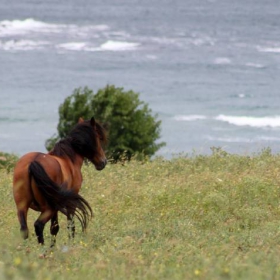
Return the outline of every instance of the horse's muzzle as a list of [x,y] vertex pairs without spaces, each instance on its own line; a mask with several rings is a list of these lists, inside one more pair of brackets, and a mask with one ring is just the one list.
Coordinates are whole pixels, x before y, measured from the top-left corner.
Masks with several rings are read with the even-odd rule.
[[107,159],[105,159],[105,160],[97,164],[95,164],[96,169],[99,171],[103,170],[105,167],[107,163]]

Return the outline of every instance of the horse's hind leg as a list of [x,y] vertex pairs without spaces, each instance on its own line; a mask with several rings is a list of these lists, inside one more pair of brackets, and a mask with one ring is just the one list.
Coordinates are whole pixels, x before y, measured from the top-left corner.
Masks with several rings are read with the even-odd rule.
[[53,217],[54,213],[52,210],[49,209],[43,212],[42,212],[38,219],[36,220],[34,224],[36,236],[37,236],[38,243],[43,245],[44,244],[44,240],[43,231],[46,223]]
[[20,231],[23,238],[23,239],[27,239],[29,234],[28,230],[27,221],[27,209],[23,209],[25,210],[18,210],[17,215],[18,215],[18,219],[20,224]]
[[13,193],[16,206],[17,210],[17,214],[20,225],[20,230],[21,234],[24,239],[27,239],[29,234],[28,235],[27,217],[27,213],[32,201],[32,194],[30,191],[29,183],[28,174],[25,174],[22,170],[18,170],[15,168],[14,174],[13,189]]
[[56,236],[59,230],[58,218],[58,214],[57,211],[51,219],[50,234],[51,232],[51,244],[50,246],[51,248],[55,246],[56,240]]

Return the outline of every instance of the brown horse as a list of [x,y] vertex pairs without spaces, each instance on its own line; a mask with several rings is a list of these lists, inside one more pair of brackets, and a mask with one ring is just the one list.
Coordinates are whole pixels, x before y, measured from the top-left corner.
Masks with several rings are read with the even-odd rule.
[[102,170],[105,166],[107,162],[102,146],[106,139],[105,131],[101,125],[93,119],[85,121],[82,118],[65,139],[59,141],[48,154],[37,152],[28,153],[19,159],[14,169],[13,192],[17,209],[17,213],[20,225],[20,230],[24,239],[28,239],[27,213],[29,208],[41,212],[34,224],[36,236],[40,244],[44,244],[43,230],[46,223],[51,220],[50,232],[52,237],[51,244],[52,248],[55,244],[56,236],[59,230],[58,217],[58,211],[67,216],[68,223],[69,237],[74,237],[75,230],[74,223],[74,215],[78,218],[81,223],[83,231],[87,227],[88,221],[92,214],[92,209],[86,200],[78,194],[82,183],[81,167],[85,158],[95,165],[97,170]]

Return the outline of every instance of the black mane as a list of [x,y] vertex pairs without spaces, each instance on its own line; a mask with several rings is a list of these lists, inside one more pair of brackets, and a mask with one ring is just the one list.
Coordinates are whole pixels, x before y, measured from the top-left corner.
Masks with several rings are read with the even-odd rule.
[[69,134],[66,138],[61,140],[55,144],[54,148],[50,151],[49,155],[54,155],[60,157],[69,157],[72,162],[74,162],[76,154],[86,158],[90,161],[92,161],[97,148],[96,139],[98,136],[102,143],[106,142],[106,134],[104,128],[97,122],[95,122],[95,130],[91,125],[90,121],[85,121],[78,124],[71,130]]

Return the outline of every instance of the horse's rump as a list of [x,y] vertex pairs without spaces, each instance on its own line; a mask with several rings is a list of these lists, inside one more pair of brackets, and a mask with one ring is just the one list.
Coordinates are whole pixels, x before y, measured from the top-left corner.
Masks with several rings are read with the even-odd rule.
[[89,219],[92,215],[92,209],[88,203],[83,197],[76,193],[71,190],[67,190],[55,182],[49,177],[41,163],[34,161],[30,163],[28,170],[30,178],[34,180],[38,189],[47,202],[50,207],[51,208],[56,211],[60,211],[62,213],[67,216],[71,213],[75,215],[81,223],[83,231],[87,226]]

